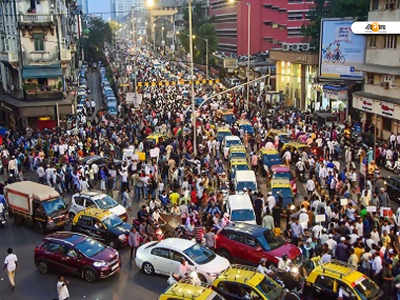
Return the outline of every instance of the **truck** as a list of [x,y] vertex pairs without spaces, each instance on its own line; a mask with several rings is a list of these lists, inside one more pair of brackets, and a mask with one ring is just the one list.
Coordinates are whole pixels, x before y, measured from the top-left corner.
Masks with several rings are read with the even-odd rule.
[[9,211],[9,215],[14,218],[16,224],[26,223],[31,225],[38,229],[42,233],[59,228],[63,228],[69,221],[68,216],[68,209],[64,200],[56,190],[49,186],[30,181],[22,181],[9,184],[4,187],[4,193],[7,203]]

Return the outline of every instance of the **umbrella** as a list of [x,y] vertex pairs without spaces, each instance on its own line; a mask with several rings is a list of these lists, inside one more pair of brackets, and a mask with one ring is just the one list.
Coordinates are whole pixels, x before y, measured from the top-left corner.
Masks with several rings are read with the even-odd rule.
[[327,165],[328,168],[334,168],[335,166],[332,162],[328,162]]

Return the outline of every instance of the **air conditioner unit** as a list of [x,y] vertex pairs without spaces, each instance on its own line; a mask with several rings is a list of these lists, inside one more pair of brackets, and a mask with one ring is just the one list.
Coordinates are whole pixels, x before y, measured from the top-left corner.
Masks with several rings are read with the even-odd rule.
[[300,44],[300,50],[303,51],[309,51],[310,49],[310,44],[308,43],[302,43],[304,44]]
[[383,82],[381,82],[381,86],[385,88],[385,89],[389,89],[390,84],[388,83],[390,82],[385,81]]
[[300,47],[300,45],[298,44],[291,44],[290,46],[290,50],[293,51],[299,51]]
[[285,51],[289,51],[290,49],[290,44],[286,43],[282,43],[282,49]]

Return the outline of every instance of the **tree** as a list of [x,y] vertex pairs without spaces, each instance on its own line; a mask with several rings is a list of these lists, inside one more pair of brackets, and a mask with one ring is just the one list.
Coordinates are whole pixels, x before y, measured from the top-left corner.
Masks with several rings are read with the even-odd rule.
[[118,22],[113,20],[112,20],[108,22],[108,24],[111,30],[112,34],[115,34],[122,26],[123,25]]
[[310,45],[317,52],[319,48],[320,36],[320,24],[322,18],[341,18],[350,17],[354,18],[358,20],[366,20],[368,16],[369,4],[369,0],[336,0],[332,1],[324,0],[314,0],[315,5],[313,9],[310,14],[310,23],[302,28],[303,33],[307,40],[310,40]]
[[83,38],[82,42],[82,46],[85,52],[86,58],[91,61],[104,60],[104,55],[103,50],[106,42],[111,43],[113,39],[113,34],[111,29],[110,24],[104,22],[103,19],[97,17],[89,18],[86,27],[85,32],[87,32],[87,36]]
[[[193,41],[193,59],[195,63],[201,64],[205,65],[206,59],[206,42],[203,40],[208,39],[208,46],[209,58],[211,58],[211,54],[216,50],[217,46],[217,38],[215,28],[211,21],[212,21],[206,14],[202,8],[200,3],[195,3],[192,9],[192,22],[193,34],[196,37]],[[186,25],[186,29],[179,33],[179,38],[180,42],[185,49],[188,54],[190,52],[189,45],[189,38],[188,9],[186,9],[184,13],[184,18]]]

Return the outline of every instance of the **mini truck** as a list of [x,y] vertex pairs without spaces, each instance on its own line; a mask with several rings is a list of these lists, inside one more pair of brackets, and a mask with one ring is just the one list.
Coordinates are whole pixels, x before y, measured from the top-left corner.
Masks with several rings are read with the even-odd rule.
[[9,210],[10,216],[13,216],[16,223],[20,223],[24,222],[29,223],[36,227],[43,233],[49,230],[53,230],[57,228],[62,228],[68,222],[67,207],[63,199],[57,191],[49,186],[30,181],[22,181],[6,185],[4,189],[5,196]]

